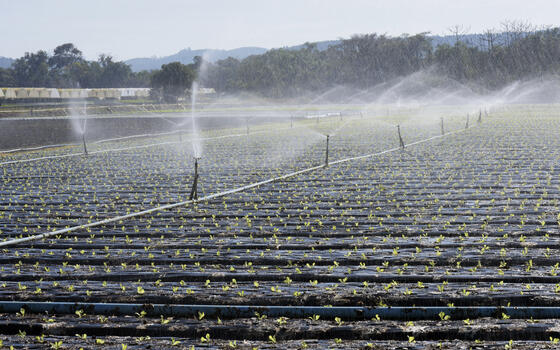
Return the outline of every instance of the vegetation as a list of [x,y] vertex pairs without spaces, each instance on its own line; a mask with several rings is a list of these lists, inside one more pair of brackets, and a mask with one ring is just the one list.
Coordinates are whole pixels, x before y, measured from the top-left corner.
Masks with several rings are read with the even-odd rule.
[[517,80],[558,73],[560,66],[560,28],[539,30],[514,23],[504,27],[509,31],[502,33],[487,32],[478,36],[478,43],[462,41],[459,34],[454,45],[443,44],[433,48],[430,37],[423,33],[412,36],[391,37],[376,34],[356,35],[322,51],[311,43],[299,50],[279,49],[271,50],[262,55],[251,56],[241,61],[231,58],[211,64],[204,84],[221,92],[232,92],[245,91],[275,97],[296,96],[305,91],[324,91],[339,85],[363,89],[369,88],[432,67],[436,72],[462,83],[476,85],[486,89],[498,88]]
[[176,102],[181,97],[185,96],[186,90],[191,88],[196,75],[196,69],[194,64],[188,65],[184,65],[179,62],[174,62],[162,65],[162,68],[154,73],[151,78],[152,94],[157,97],[165,100],[169,102]]
[[[558,226],[558,172],[551,161],[560,157],[555,106],[520,106],[491,114],[480,127],[464,130],[464,114],[444,118],[448,131],[464,131],[370,158],[335,164],[290,179],[180,207],[3,249],[0,288],[5,300],[115,302],[154,304],[200,304],[308,306],[431,306],[454,307],[495,305],[508,306],[555,306],[560,300],[558,249],[554,236]],[[516,339],[516,348],[552,348],[558,341],[556,320],[517,319],[502,311],[493,318],[457,318],[454,312],[446,311],[429,320],[393,321],[379,317],[357,321],[338,316],[274,317],[264,310],[250,318],[224,320],[203,311],[188,318],[149,314],[149,307],[124,321],[120,316],[105,316],[80,308],[70,315],[34,313],[24,309],[0,317],[15,330],[0,336],[7,346],[53,344],[75,348],[101,345],[141,347],[201,346],[213,348],[266,348],[274,345],[283,348],[369,348],[368,342],[384,341],[385,348],[401,348],[410,344],[435,348],[441,339],[449,349],[479,344],[478,337],[489,347],[511,345],[510,339]],[[148,140],[167,143],[145,148],[147,140],[129,139],[92,145],[93,150],[122,149],[93,156],[43,159],[27,163],[28,158],[76,152],[69,148],[7,154],[5,159],[22,161],[3,166],[0,239],[8,239],[91,222],[186,199],[192,175],[189,150],[190,140],[167,135]],[[321,163],[325,139],[317,135],[343,126],[331,140],[332,160],[390,149],[398,144],[393,123],[399,121],[407,144],[439,135],[439,117],[420,123],[412,116],[398,114],[387,117],[334,117],[317,120],[299,119],[293,129],[285,121],[275,129],[268,125],[247,136],[242,128],[203,132],[205,153],[201,165],[201,189],[211,194]],[[519,343],[515,334],[535,334],[531,343]]]
[[10,69],[0,69],[0,86],[5,87],[15,86],[22,87],[91,88],[145,87],[149,86],[150,77],[151,73],[145,71],[137,73],[132,72],[129,66],[122,62],[115,62],[111,56],[102,54],[97,61],[88,61],[84,59],[80,50],[70,43],[66,43],[55,48],[52,57],[45,51],[41,50],[35,53],[27,53],[15,61]]
[[[276,98],[297,96],[304,92],[324,91],[342,85],[358,89],[367,89],[429,68],[442,75],[464,84],[476,85],[484,89],[497,89],[517,80],[559,73],[560,65],[560,28],[537,29],[528,25],[513,22],[504,25],[504,32],[498,33],[491,31],[478,35],[478,42],[472,42],[473,36],[461,36],[457,28],[455,44],[432,45],[431,38],[425,33],[409,36],[392,37],[375,34],[357,35],[333,45],[325,50],[319,50],[315,44],[306,44],[299,50],[273,49],[261,55],[254,55],[241,60],[230,58],[209,64],[207,72],[201,78],[203,85],[225,93],[248,92]],[[0,86],[59,87],[107,88],[112,87],[153,87],[156,96],[169,101],[176,101],[193,82],[201,60],[196,58],[193,64],[185,65],[175,62],[162,66],[162,70],[133,73],[127,64],[113,61],[111,56],[101,55],[97,61],[85,61],[80,50],[68,43],[56,47],[51,57],[45,50],[27,54],[16,60],[11,69],[0,69]]]

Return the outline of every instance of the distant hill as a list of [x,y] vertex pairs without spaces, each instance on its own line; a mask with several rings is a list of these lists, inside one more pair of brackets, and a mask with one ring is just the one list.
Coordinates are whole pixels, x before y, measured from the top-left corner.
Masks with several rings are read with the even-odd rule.
[[136,58],[125,61],[125,63],[129,64],[134,72],[135,71],[160,69],[162,65],[177,61],[186,64],[192,63],[195,56],[203,56],[211,62],[213,62],[230,57],[242,59],[252,55],[264,54],[268,49],[257,47],[243,47],[230,50],[202,49],[198,50],[184,49],[173,55],[161,57],[143,58]]
[[[310,43],[316,45],[316,46],[319,51],[323,51],[327,49],[331,46],[336,45],[340,43],[340,40],[331,40],[329,41],[322,41],[318,42]],[[306,44],[302,44],[296,46],[286,47],[286,49],[291,50],[298,50],[303,48],[307,45]]]
[[10,58],[0,56],[0,68],[9,68],[15,60]]
[[[143,70],[149,70],[160,69],[162,64],[178,61],[184,64],[188,64],[192,63],[195,56],[202,56],[205,54],[209,61],[214,62],[231,57],[241,60],[252,55],[257,55],[265,53],[269,49],[258,47],[243,47],[230,50],[208,49],[191,50],[190,48],[182,50],[175,54],[169,56],[131,59],[124,62],[130,65],[132,70],[136,72]],[[442,44],[454,45],[456,40],[454,35],[446,36],[430,36],[434,48]],[[460,36],[460,40],[466,43],[470,46],[480,46],[478,34],[466,34]],[[328,49],[328,47],[339,44],[342,40],[330,40],[311,43],[321,51]],[[284,49],[293,50],[298,50],[304,48],[306,44],[296,45],[297,46],[284,47]]]
[[[184,49],[173,55],[160,57],[133,58],[125,61],[125,63],[129,64],[134,72],[145,70],[151,70],[160,69],[161,65],[177,61],[186,64],[192,63],[195,56],[205,56],[210,62],[214,62],[231,57],[241,60],[252,55],[257,55],[265,53],[269,49],[258,47],[242,47],[230,50],[212,49],[205,49],[191,50],[190,48]],[[454,45],[457,38],[453,35],[446,36],[430,36],[434,49],[441,44],[445,44]],[[481,45],[478,34],[466,34],[458,36],[461,41],[465,42],[470,46],[477,46]],[[328,49],[328,47],[339,44],[341,40],[330,40],[312,43],[321,51]],[[0,68],[9,68],[15,60],[14,59],[0,56]],[[298,50],[304,48],[306,44],[302,44],[283,48],[290,50]],[[496,35],[498,41],[504,38],[504,32]]]

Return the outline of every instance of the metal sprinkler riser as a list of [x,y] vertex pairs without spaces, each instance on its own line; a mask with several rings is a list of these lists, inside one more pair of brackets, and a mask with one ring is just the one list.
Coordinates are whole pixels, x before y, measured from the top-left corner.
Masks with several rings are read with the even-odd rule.
[[329,140],[330,136],[328,135],[326,135],[326,148],[325,163],[325,167],[328,166],[329,162]]
[[86,130],[86,126],[87,120],[85,119],[83,119],[82,126],[82,137],[83,145],[84,155],[86,156],[88,155],[87,146],[85,138]]
[[402,138],[400,130],[400,125],[397,125],[397,129],[399,140],[399,144],[402,149],[406,148],[405,147],[405,145]]
[[194,167],[194,176],[190,194],[189,196],[189,200],[197,200],[198,198],[198,192],[197,187],[199,174],[198,173],[198,161],[201,157],[195,157],[194,160],[195,160]]
[[87,147],[85,137],[85,133],[86,132],[82,133],[82,139],[83,143],[84,155],[88,155]]

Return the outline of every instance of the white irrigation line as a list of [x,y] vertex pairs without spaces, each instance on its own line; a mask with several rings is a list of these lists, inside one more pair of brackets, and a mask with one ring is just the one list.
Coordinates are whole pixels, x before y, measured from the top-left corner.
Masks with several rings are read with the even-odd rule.
[[[112,223],[131,218],[138,217],[155,212],[174,208],[197,202],[223,197],[232,194],[240,192],[267,184],[283,180],[292,177],[324,168],[326,165],[319,165],[290,173],[233,189],[202,197],[197,200],[189,200],[156,207],[142,211],[137,212],[111,218],[95,222],[54,231],[22,238],[0,242],[0,247],[8,246],[35,240],[47,238],[89,228]],[[373,157],[396,151],[401,149],[399,146],[391,149],[365,155],[341,159],[333,162],[329,162],[329,165],[338,164],[355,160]],[[465,131],[465,129],[449,132],[443,135],[439,135],[407,144],[405,146],[411,146],[437,139],[449,135]]]
[[[75,156],[86,155],[82,152],[77,153],[72,153],[61,155],[47,156],[41,157],[0,162],[0,166],[19,163],[24,163],[42,160],[66,158]],[[90,152],[87,154],[97,154],[102,153],[145,148],[163,145],[178,144],[183,142],[177,141],[172,142],[167,142],[155,143],[144,145],[108,149]],[[182,132],[181,130],[171,132],[152,134],[135,135],[110,139],[100,140],[91,143],[96,144],[112,141],[151,136],[162,136],[176,134]],[[247,133],[241,133],[237,134],[230,134],[212,137],[205,137],[194,139],[195,140],[214,140],[237,137],[247,136]],[[250,132],[249,135],[279,131],[300,128],[304,128],[304,125],[291,128],[280,128],[272,130],[267,130]],[[65,146],[65,145],[51,145],[47,146],[41,146],[36,149],[45,148],[53,148],[59,146]],[[66,146],[81,146],[81,142],[76,144],[66,144]],[[17,149],[12,151],[0,151],[0,153],[6,153],[18,151]],[[33,150],[36,148],[30,148],[28,149],[19,149],[22,151]],[[187,139],[187,141],[193,139]]]
[[[112,152],[116,152],[128,150],[147,148],[151,147],[184,143],[189,141],[192,139],[188,139],[185,141],[173,141],[154,143],[143,145],[133,146],[118,148],[114,148],[88,152],[89,155]],[[61,155],[46,156],[42,157],[25,159],[13,160],[12,161],[0,162],[0,166],[5,165],[20,163],[24,163],[42,160],[66,158],[78,156],[84,156],[86,153],[81,152],[77,153],[73,153]],[[238,134],[231,134],[219,136],[199,138],[193,140],[200,140],[204,141],[209,140],[216,140],[220,139],[247,136],[247,133],[242,133]],[[250,135],[254,134],[270,132],[268,131],[258,131],[250,133]],[[277,129],[273,131],[284,130],[282,129]]]
[[[137,138],[170,135],[189,131],[189,129],[180,129],[171,132],[153,133],[140,134],[134,135],[111,138],[94,141],[90,142],[90,144],[96,144]],[[47,145],[34,147],[13,149],[9,150],[0,150],[0,154],[4,154],[39,150],[43,149],[70,146],[81,146],[83,143],[68,143],[62,144]],[[181,124],[175,123],[161,115],[158,115],[146,110],[146,111],[154,116],[162,119],[176,126],[181,126]],[[340,113],[329,113],[321,116],[339,116],[342,114]],[[302,128],[302,126],[276,129],[273,131],[285,130],[293,128]],[[208,139],[214,139],[228,137],[230,136],[221,136],[222,137],[210,138],[202,138],[203,140]],[[264,133],[269,131],[257,131],[255,132],[251,132],[249,134]],[[242,134],[234,134],[230,137],[237,136],[243,136],[247,133]],[[46,159],[42,157],[41,158],[37,158],[34,160]],[[14,163],[0,163],[0,165]],[[79,155],[80,153],[70,155],[70,156]],[[313,118],[309,116],[305,118]]]
[[[186,129],[182,129],[169,132],[159,133],[143,134],[133,135],[113,138],[105,139],[89,142],[89,144],[97,144],[109,142],[113,141],[117,141],[129,139],[146,137],[171,135],[174,134],[189,131]],[[6,154],[10,153],[31,151],[44,149],[49,148],[53,148],[69,146],[81,146],[83,143],[66,143],[68,144],[63,144],[47,145],[35,147],[14,149],[8,150],[0,150],[0,154]]]
[[[192,139],[188,139],[185,141],[173,141],[153,143],[150,144],[133,146],[118,148],[114,148],[88,152],[89,155],[130,150],[177,144],[184,143],[189,141]],[[25,163],[42,160],[67,158],[86,155],[82,152],[77,153],[72,153],[60,155],[47,156],[41,157],[0,162],[0,166],[21,163]],[[206,141],[247,136],[247,133],[241,133],[237,134],[232,134],[210,137],[202,137],[194,140]],[[274,131],[279,131],[300,128],[306,128],[304,125],[291,128],[282,128],[271,130],[267,130],[250,132],[249,135],[259,134]],[[168,135],[178,133],[177,131],[169,133],[153,134],[146,134],[149,135]],[[92,143],[98,143],[108,141],[107,139]],[[79,146],[82,144],[70,144],[73,145]],[[48,148],[52,146],[44,146]],[[132,136],[128,138],[135,137]]]
[[82,145],[79,143],[66,143],[68,144],[63,144],[47,145],[35,147],[27,148],[22,148],[7,150],[0,150],[0,154],[5,154],[10,153],[21,152],[39,150],[48,148],[52,148],[70,146],[75,146]]
[[162,136],[175,134],[188,131],[187,129],[180,129],[175,131],[169,132],[159,133],[143,134],[135,135],[120,137],[105,139],[92,142],[90,143],[92,144],[96,144],[114,141],[118,141],[123,140],[137,138],[145,137],[158,136]]

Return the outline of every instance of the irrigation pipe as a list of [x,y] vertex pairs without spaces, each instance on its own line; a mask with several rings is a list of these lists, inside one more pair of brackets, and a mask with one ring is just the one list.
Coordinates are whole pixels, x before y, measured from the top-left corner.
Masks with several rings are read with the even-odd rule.
[[81,309],[85,314],[106,315],[123,315],[134,316],[144,311],[148,317],[179,317],[183,318],[198,317],[201,312],[209,318],[222,318],[226,319],[254,317],[256,313],[270,317],[307,318],[317,315],[322,319],[333,319],[337,317],[347,320],[367,320],[378,317],[383,320],[440,320],[442,313],[454,320],[458,320],[482,318],[502,318],[504,314],[513,319],[555,319],[560,318],[560,307],[504,307],[496,306],[450,307],[353,307],[293,306],[207,305],[134,304],[121,303],[25,302],[13,301],[0,301],[0,313],[19,313],[23,307],[27,313],[38,314],[74,314]]
[[[5,165],[30,162],[49,159],[67,158],[76,156],[85,155],[84,151],[77,153],[72,153],[61,155],[49,156],[0,162],[0,166]],[[163,145],[178,144],[186,142],[175,141],[173,142],[152,143],[152,144],[109,149],[101,150],[88,153],[91,154],[97,154],[102,153],[145,148]],[[129,136],[110,139],[106,139],[93,142],[91,144],[97,144],[105,142],[144,137],[171,135],[186,131],[186,129],[166,133],[146,134]],[[75,143],[73,144],[41,146],[36,148],[29,148],[14,150],[0,151],[0,154],[13,152],[28,151],[38,149],[51,148],[63,146],[80,146],[82,143]],[[238,134],[233,134],[211,137],[205,137],[194,139],[195,140],[205,141],[210,140],[215,140],[227,138],[240,137],[247,136],[247,133],[240,133]],[[280,128],[272,130],[273,131],[279,131],[300,128],[305,128],[305,126],[300,126],[293,128]],[[259,131],[250,132],[249,135],[272,132],[269,130],[263,130]],[[187,139],[187,141],[192,141],[193,139]]]
[[[155,212],[174,208],[201,201],[209,200],[222,197],[254,188],[267,184],[279,181],[299,175],[325,168],[324,164],[308,168],[265,180],[229,190],[202,197],[197,200],[189,200],[156,207],[141,211],[86,224],[58,230],[41,234],[0,242],[0,247],[3,247],[64,234],[84,229],[112,223],[131,218],[138,217]],[[330,163],[331,165],[338,164],[355,160],[373,157],[396,151],[401,147],[396,147],[384,151],[338,160]],[[439,135],[407,144],[406,146],[410,146],[415,145],[467,130],[468,129],[463,129]]]
[[[90,142],[92,144],[98,144],[107,142],[124,140],[129,139],[145,137],[170,135],[178,133],[187,131],[187,129],[183,129],[170,132],[160,133],[146,134],[142,134],[119,137],[99,140]],[[81,143],[68,143],[64,144],[60,144],[39,146],[38,147],[22,148],[7,150],[0,151],[0,154],[4,154],[20,152],[32,151],[50,148],[54,148],[68,146],[81,146]]]
[[[186,141],[174,141],[155,143],[144,145],[133,146],[120,148],[114,148],[89,152],[89,155],[127,150],[146,148],[164,145],[180,144],[192,140],[191,138]],[[5,165],[30,162],[49,159],[69,158],[70,157],[85,155],[84,151],[77,153],[71,153],[67,154],[24,159],[13,160],[13,161],[0,162],[0,165]],[[246,136],[248,135],[245,133],[241,134],[233,134],[211,137],[206,137],[195,139],[203,141]],[[148,136],[154,136],[169,135],[178,133],[180,131],[175,131],[170,133],[152,134],[145,134]],[[144,135],[132,135],[134,136],[112,139],[115,140],[121,140],[127,138],[140,137]],[[99,143],[111,141],[111,139],[95,141],[94,143]],[[269,131],[258,131],[250,133],[252,134],[265,133]],[[55,146],[42,146],[45,148],[53,147]],[[79,146],[80,144],[68,144]],[[281,130],[283,129],[275,129],[275,131]]]
[[[364,281],[373,284],[384,284],[393,282],[415,284],[419,282],[432,284],[443,283],[489,283],[525,284],[529,283],[544,284],[558,284],[560,280],[559,276],[509,275],[505,276],[495,275],[486,276],[480,275],[445,275],[444,273],[427,275],[423,274],[403,275],[396,274],[380,275],[373,273],[356,274],[292,273],[230,273],[208,272],[170,272],[158,273],[133,271],[116,273],[80,274],[70,272],[63,275],[46,275],[42,272],[27,274],[9,274],[1,275],[3,282],[44,281],[77,281],[86,280],[91,281],[134,282],[138,281],[147,282],[159,280],[163,282],[177,282],[184,281],[201,283],[207,281],[229,283],[233,278],[238,282],[251,282],[255,281],[281,283],[288,278],[295,282],[307,283],[311,280],[316,280],[320,283],[333,283],[338,284],[343,279],[348,283],[360,283],[359,288]],[[239,266],[241,261],[232,263],[232,259],[217,259],[213,261],[195,260],[205,265],[214,264]],[[265,261],[247,258],[255,265],[271,265],[280,266],[280,264],[289,265],[285,261]],[[110,261],[117,264],[123,262],[145,266],[151,266],[152,260],[137,259],[132,261],[116,260]],[[164,266],[168,264],[191,264],[194,260],[173,261],[163,258],[158,261]],[[32,259],[22,259],[12,258],[10,264],[22,261],[31,264],[37,261]],[[88,259],[72,259],[72,264],[78,264],[89,265]],[[49,261],[39,260],[43,262],[50,263],[58,262],[62,259],[60,256]],[[100,266],[100,261],[94,261],[93,266]],[[344,263],[340,266],[349,266]],[[314,263],[310,259],[308,263]]]
[[65,143],[67,144],[63,144],[47,145],[34,147],[26,148],[22,148],[7,150],[0,151],[0,154],[4,154],[20,152],[32,151],[44,149],[49,148],[53,148],[69,146],[78,146],[82,144],[80,143]]
[[[102,150],[90,152],[88,153],[89,155],[110,152],[114,152],[128,150],[146,148],[163,145],[168,145],[181,143],[177,141],[171,141],[167,142],[156,143],[144,145],[125,147],[121,148],[117,148]],[[31,162],[41,160],[63,158],[86,155],[81,151],[80,153],[73,153],[62,155],[48,156],[36,158],[24,159],[17,160],[0,163],[0,165],[6,165],[10,164]]]
[[[136,138],[159,136],[171,135],[183,132],[190,131],[187,129],[181,129],[170,132],[156,133],[150,133],[126,136],[99,140],[90,142],[92,144],[99,144],[114,141],[118,141]],[[53,148],[69,146],[81,146],[81,143],[68,143],[62,144],[46,145],[34,147],[13,149],[9,150],[0,150],[0,154],[6,154],[20,152],[32,151],[50,148]],[[242,134],[234,134],[217,137],[200,138],[201,140],[216,139],[230,137],[246,136],[247,132]],[[152,113],[154,116],[165,120],[177,126],[178,124],[158,115]],[[266,133],[268,130],[250,132],[250,134]],[[288,128],[284,128],[274,129],[274,131],[293,129],[292,127]],[[64,155],[66,156],[75,156],[83,153],[77,153],[75,154]],[[41,157],[42,158],[33,158],[33,160],[49,159]],[[11,164],[14,162],[8,162],[6,163],[0,163],[0,165]],[[306,126],[299,126],[295,128],[303,128]],[[332,115],[341,115],[341,113],[336,113]],[[151,113],[151,112],[146,110],[146,112]]]

